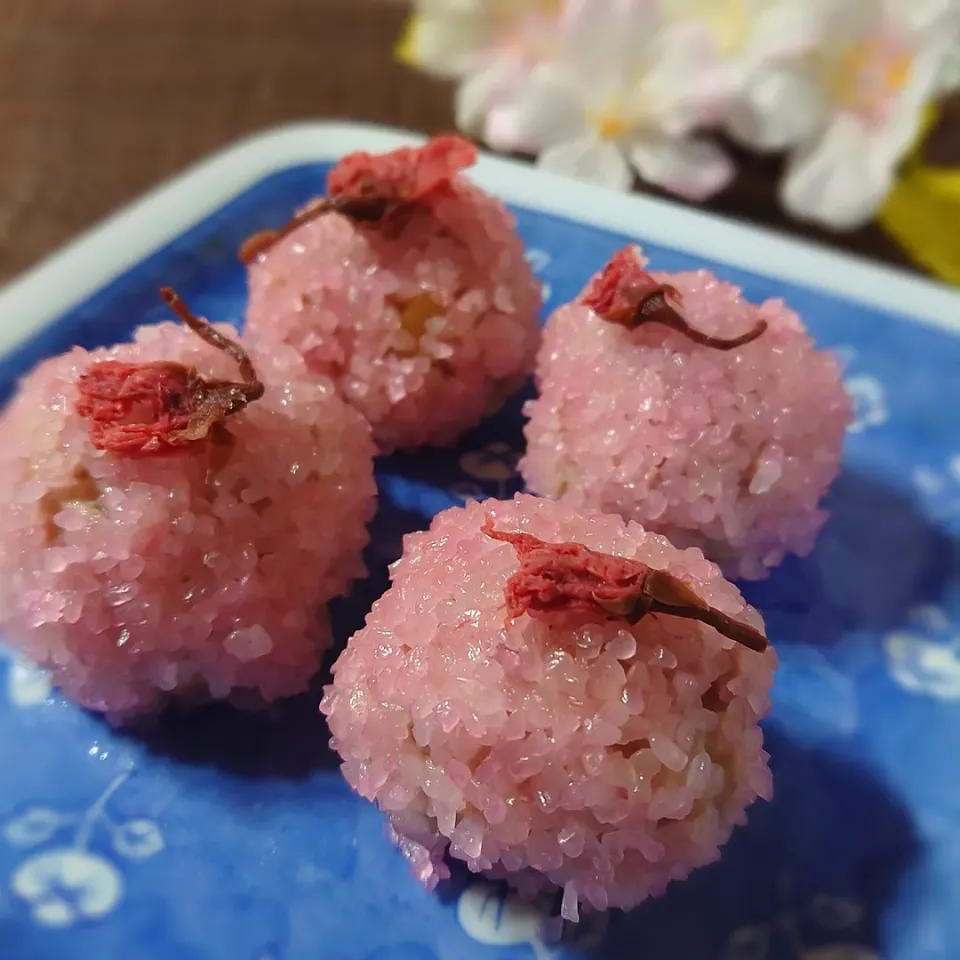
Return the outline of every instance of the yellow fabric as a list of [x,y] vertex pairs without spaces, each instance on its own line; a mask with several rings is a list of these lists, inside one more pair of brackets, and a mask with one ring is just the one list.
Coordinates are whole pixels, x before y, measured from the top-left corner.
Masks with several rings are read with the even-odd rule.
[[417,36],[420,25],[421,18],[415,14],[409,17],[394,51],[395,56],[398,62],[405,66],[411,67],[416,65]]
[[881,226],[905,251],[916,263],[946,282],[960,285],[960,169],[936,167],[924,164],[920,146],[937,119],[937,110],[930,108],[914,152],[905,165],[899,178],[878,215]]

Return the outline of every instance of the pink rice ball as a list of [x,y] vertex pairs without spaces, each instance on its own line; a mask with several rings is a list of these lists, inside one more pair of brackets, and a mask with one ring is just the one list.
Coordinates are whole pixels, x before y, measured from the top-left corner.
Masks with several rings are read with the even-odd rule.
[[[449,444],[501,406],[531,374],[540,336],[541,288],[527,262],[513,217],[499,201],[475,186],[459,170],[475,161],[476,149],[454,137],[436,139],[421,150],[402,150],[382,157],[348,156],[331,175],[331,208],[317,215],[301,212],[302,223],[251,259],[246,332],[266,349],[283,344],[295,347],[315,375],[333,380],[342,396],[371,422],[380,451]],[[353,218],[336,205],[347,192],[333,189],[353,175],[374,177],[374,190],[390,187],[395,177],[440,169],[423,194],[376,223]]]
[[387,813],[396,842],[428,889],[448,874],[444,854],[463,860],[472,871],[507,879],[525,895],[563,890],[562,916],[576,921],[579,906],[630,908],[719,857],[719,851],[756,797],[770,798],[772,785],[758,721],[767,713],[776,657],[771,647],[758,654],[695,620],[649,614],[635,623],[563,609],[546,620],[529,612],[509,617],[510,585],[520,566],[516,549],[484,532],[489,520],[500,531],[522,531],[550,544],[568,541],[673,574],[710,605],[751,628],[763,628],[760,616],[697,549],[677,550],[667,540],[615,515],[583,514],[569,504],[520,494],[511,501],[474,502],[438,514],[429,531],[408,535],[402,557],[391,570],[392,583],[337,661],[322,704],[350,786]]
[[[645,272],[646,260],[637,246],[618,254],[574,302],[558,309],[547,322],[536,373],[539,396],[527,405],[526,454],[519,465],[528,489],[541,495],[566,498],[577,508],[617,513],[669,537],[677,546],[697,546],[731,577],[762,579],[789,554],[808,555],[827,517],[818,504],[839,472],[844,436],[853,412],[834,355],[816,349],[797,314],[775,299],[756,306],[744,300],[739,289],[704,270],[673,275]],[[606,320],[589,304],[612,279],[621,285],[615,295],[635,304],[641,290],[653,297],[665,284],[690,328],[713,337],[738,338],[767,325],[758,339],[727,351],[692,342],[685,334],[656,321],[632,326]]]
[[[198,370],[206,378],[236,379],[236,365],[182,325],[163,323],[138,329],[132,343],[91,351],[78,348],[40,364],[24,381],[0,420],[0,628],[5,639],[50,672],[57,685],[81,706],[122,719],[157,709],[173,694],[264,702],[303,691],[316,671],[330,635],[323,604],[365,573],[361,556],[375,504],[372,438],[366,421],[339,398],[328,380],[308,376],[301,358],[291,347],[251,355],[266,392],[224,423],[225,432],[158,453],[97,449],[90,419],[79,412],[81,381],[102,361],[141,365],[149,376],[173,363]],[[145,429],[135,410],[119,429],[131,435]],[[224,326],[215,328],[229,338],[236,332]]]

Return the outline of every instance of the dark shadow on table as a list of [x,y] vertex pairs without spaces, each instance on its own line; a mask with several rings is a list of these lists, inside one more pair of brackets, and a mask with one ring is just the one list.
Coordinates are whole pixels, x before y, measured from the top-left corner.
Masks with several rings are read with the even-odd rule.
[[526,401],[534,396],[533,382],[528,382],[500,411],[463,436],[455,448],[426,448],[411,452],[401,452],[383,460],[380,471],[382,487],[398,506],[418,512],[435,511],[463,503],[465,499],[486,497],[508,499],[524,487],[515,467],[524,446],[522,409]]
[[[885,955],[880,933],[882,916],[895,894],[899,879],[921,854],[910,819],[899,800],[866,771],[842,757],[797,745],[770,723],[765,734],[777,791],[772,803],[758,803],[750,810],[748,825],[735,831],[719,862],[698,872],[685,882],[673,884],[662,899],[648,902],[629,914],[614,914],[604,946],[586,955],[609,960],[767,960],[799,960],[829,946],[853,945]],[[837,956],[868,957],[852,952]]]
[[871,478],[846,468],[839,476],[824,504],[831,514],[810,557],[800,559],[791,556],[764,581],[737,583],[747,599],[764,614],[770,638],[776,643],[800,643],[824,647],[855,631],[887,632],[902,625],[912,607],[937,602],[945,586],[960,574],[960,544],[921,512],[915,501]]
[[147,750],[184,764],[214,766],[233,777],[304,780],[317,770],[338,770],[340,759],[328,748],[329,734],[325,720],[319,712],[320,684],[314,681],[309,692],[263,709],[245,710],[226,703],[207,704],[193,709],[169,708],[159,717],[130,728],[123,732],[142,743]]

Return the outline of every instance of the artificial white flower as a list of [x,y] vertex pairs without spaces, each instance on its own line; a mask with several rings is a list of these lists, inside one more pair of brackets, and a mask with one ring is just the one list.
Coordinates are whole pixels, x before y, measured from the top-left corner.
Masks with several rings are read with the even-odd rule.
[[486,140],[499,149],[516,149],[524,143],[538,150],[540,168],[622,190],[630,188],[634,169],[646,180],[693,200],[703,199],[725,186],[734,172],[728,157],[711,141],[690,138],[690,132],[716,111],[715,90],[703,66],[709,65],[706,33],[696,25],[680,24],[664,27],[651,4],[642,0],[581,0],[567,4],[560,22],[556,59],[541,62],[531,70],[515,97],[490,109],[485,130]]
[[907,691],[945,701],[960,701],[960,639],[953,625],[938,607],[925,606],[910,611],[910,625],[906,630],[893,632],[885,637],[884,642],[890,673],[894,680]]
[[749,119],[739,116],[738,134],[757,147],[794,147],[781,193],[783,204],[794,216],[836,228],[854,228],[869,220],[889,193],[897,165],[912,144],[920,128],[923,109],[937,91],[944,56],[956,40],[958,4],[952,0],[808,0],[809,15],[818,19],[825,40],[811,56],[764,70],[746,96]]
[[490,45],[492,26],[487,5],[481,0],[418,0],[413,5],[413,12],[398,49],[398,55],[402,61],[432,75],[449,78],[461,76],[477,53]]
[[[399,50],[401,60],[430,74],[460,80],[455,105],[457,126],[467,133],[481,133],[487,113],[496,105],[510,100],[522,86],[534,64],[553,55],[557,28],[564,4],[557,0],[417,0],[414,14]],[[511,147],[521,149],[527,145],[519,144]]]
[[944,55],[937,83],[937,93],[941,96],[950,95],[960,90],[960,40],[954,42]]
[[822,20],[807,0],[662,0],[661,9],[667,23],[682,23],[699,26],[708,37],[711,65],[702,67],[715,89],[715,100],[725,106],[725,120],[732,121],[733,133],[742,124],[748,126],[751,113],[750,93],[758,90],[756,83],[771,65],[779,66],[792,61],[816,48],[822,40]]

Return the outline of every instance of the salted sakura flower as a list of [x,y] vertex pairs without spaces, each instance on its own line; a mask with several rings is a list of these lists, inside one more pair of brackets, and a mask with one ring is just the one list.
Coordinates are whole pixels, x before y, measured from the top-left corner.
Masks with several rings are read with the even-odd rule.
[[466,132],[481,133],[487,115],[494,106],[510,101],[522,87],[533,65],[554,53],[557,29],[563,5],[559,0],[419,0],[397,53],[403,62],[434,75],[460,79],[455,103],[457,126]]
[[738,131],[756,145],[771,147],[795,144],[782,189],[783,204],[794,216],[836,228],[855,228],[871,218],[890,190],[897,165],[917,136],[925,106],[938,90],[944,58],[957,38],[958,4],[953,0],[808,0],[810,12],[823,26],[824,42],[806,59],[768,70],[751,92],[752,121]]
[[484,137],[497,149],[516,149],[523,143],[538,151],[540,168],[623,190],[630,188],[634,169],[646,180],[691,199],[702,199],[722,188],[732,176],[732,166],[723,152],[711,141],[689,137],[692,130],[716,113],[716,91],[701,66],[709,61],[708,35],[696,24],[678,24],[664,27],[651,4],[636,0],[581,0],[568,4],[559,25],[557,58],[537,63],[512,101],[491,107]]

